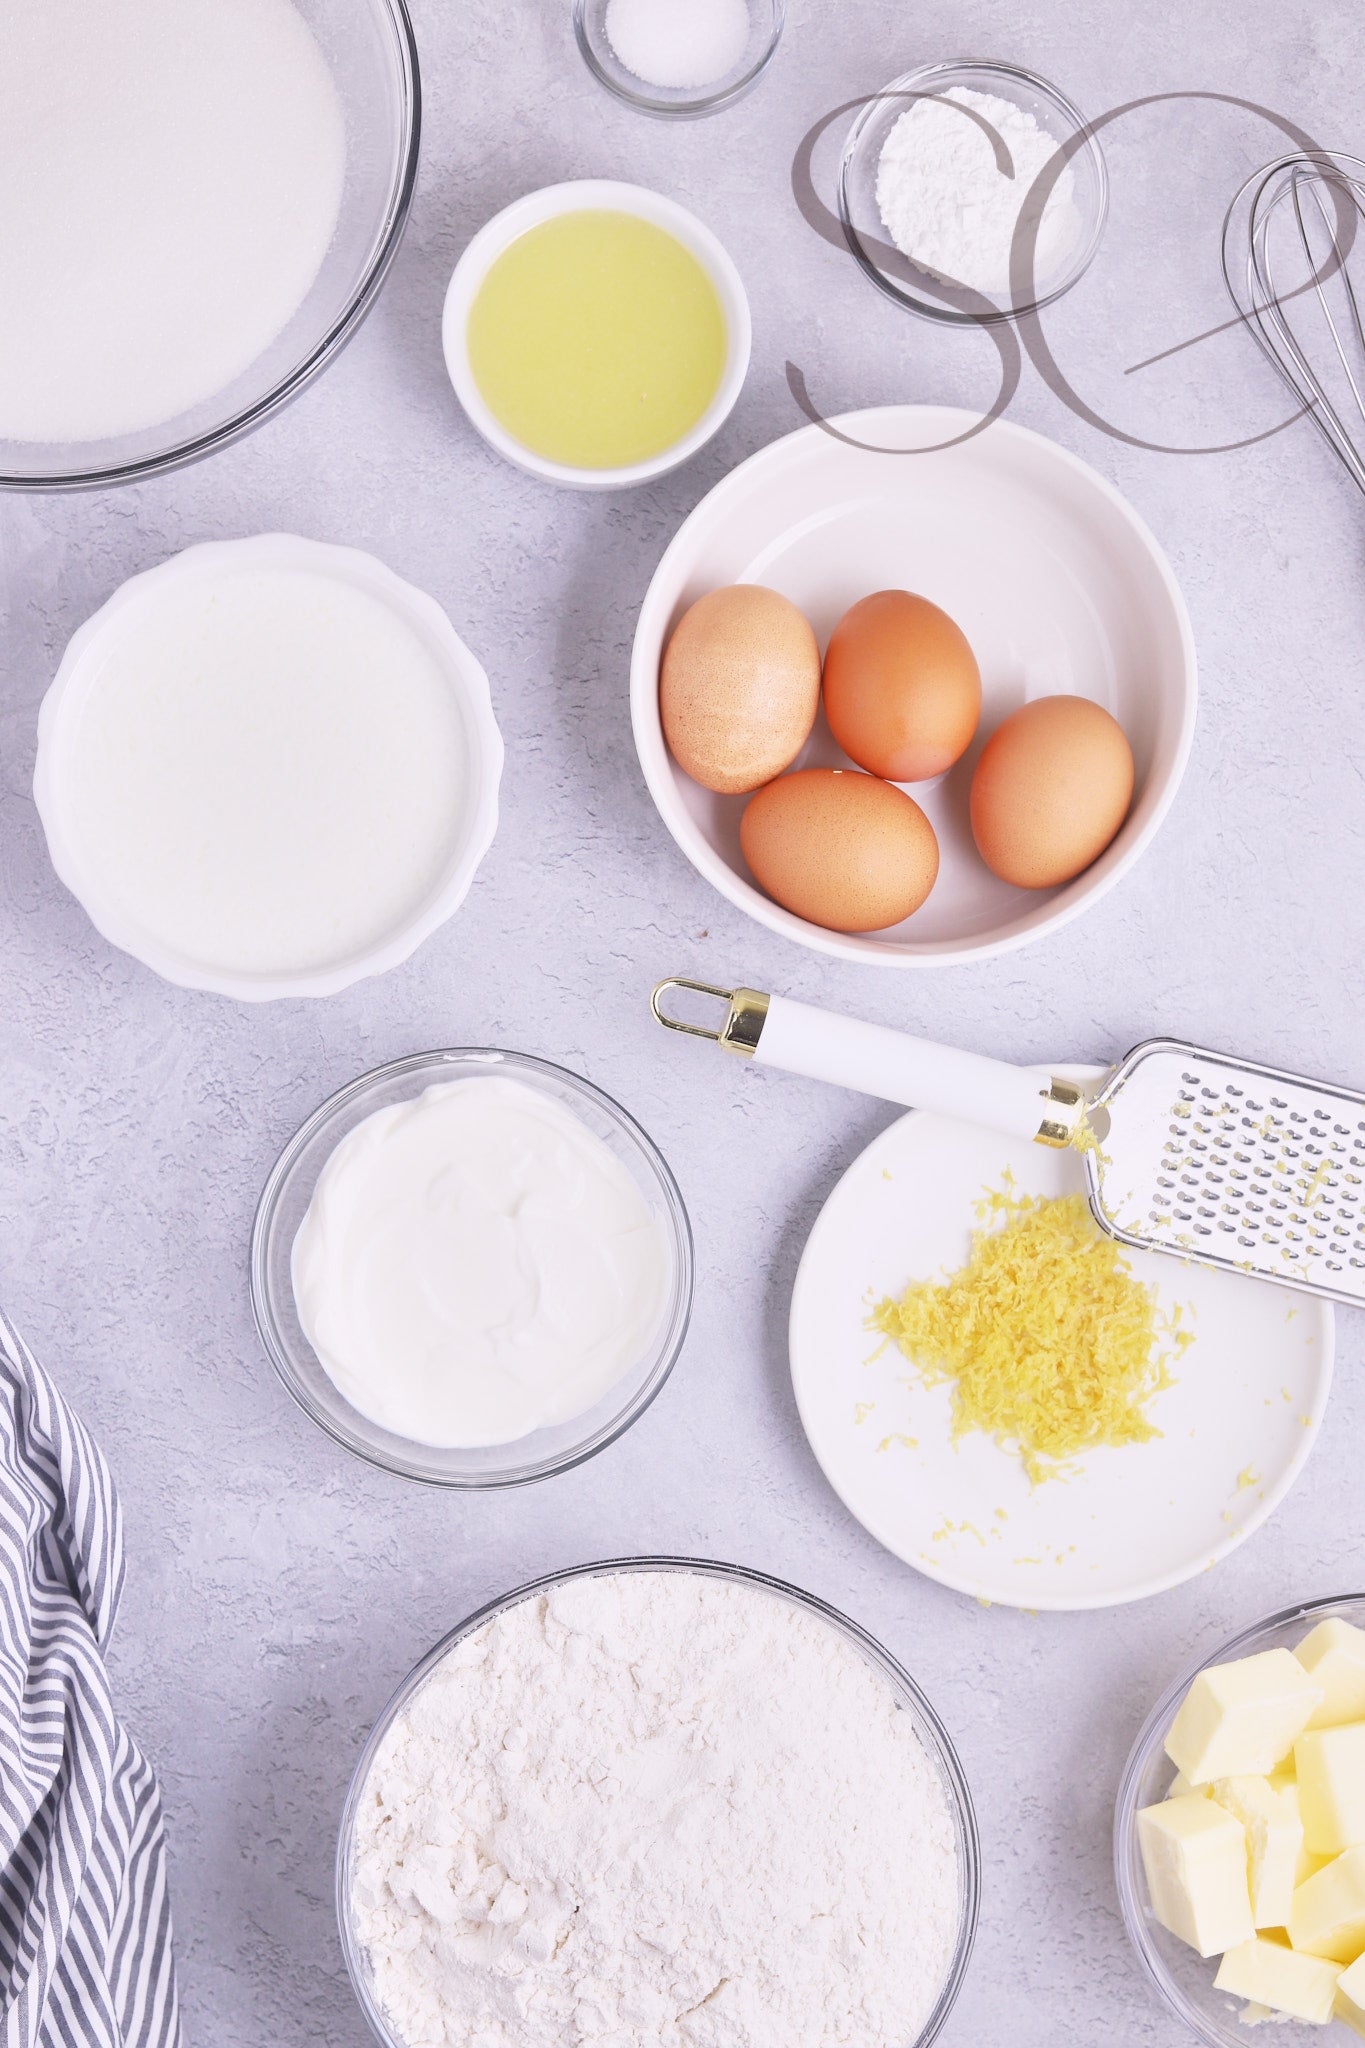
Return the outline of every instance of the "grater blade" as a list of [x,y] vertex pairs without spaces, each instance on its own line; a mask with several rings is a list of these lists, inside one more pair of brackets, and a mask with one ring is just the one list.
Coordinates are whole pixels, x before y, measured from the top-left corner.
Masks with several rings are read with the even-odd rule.
[[1128,1246],[1158,1250],[1356,1305],[1365,1305],[1365,1095],[1256,1065],[1178,1041],[1153,1039],[1133,1049],[1108,1078],[1092,1107],[1108,1112],[1108,1130],[1085,1156],[1092,1210],[1101,1226]]

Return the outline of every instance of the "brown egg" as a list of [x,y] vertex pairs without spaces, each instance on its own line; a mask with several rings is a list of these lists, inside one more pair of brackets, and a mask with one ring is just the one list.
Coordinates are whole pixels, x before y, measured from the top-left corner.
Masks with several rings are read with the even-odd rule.
[[759,788],[790,765],[809,736],[818,709],[820,680],[818,642],[806,617],[783,596],[762,586],[741,584],[717,589],[697,600],[679,620],[662,658],[659,709],[665,738],[676,763],[702,787],[733,795]]
[[970,792],[971,827],[981,856],[996,875],[1020,887],[1040,889],[1064,883],[1086,869],[1115,837],[1127,814],[1134,788],[1134,766],[1130,745],[1119,723],[1102,707],[1078,696],[1060,695],[1036,699],[1017,710],[991,735],[977,763]]
[[900,590],[886,590],[864,598],[847,610],[833,631],[825,657],[823,684],[826,714],[834,737],[850,758],[870,772],[896,782],[925,780],[943,772],[959,759],[974,737],[980,715],[982,680],[967,638],[950,616],[925,598]]
[[741,819],[741,844],[745,859],[759,885],[782,906],[812,923],[844,932],[874,931],[897,923],[919,908],[931,891],[938,872],[939,852],[934,830],[917,803],[889,783],[854,771],[808,768],[777,779],[753,795]]

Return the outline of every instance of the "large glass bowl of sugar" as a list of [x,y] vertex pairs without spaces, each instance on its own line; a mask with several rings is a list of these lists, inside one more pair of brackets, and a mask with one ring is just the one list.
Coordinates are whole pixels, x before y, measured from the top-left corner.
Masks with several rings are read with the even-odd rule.
[[288,402],[334,358],[371,306],[400,242],[415,180],[420,120],[419,63],[404,0],[190,0],[72,0],[58,11],[45,0],[12,0],[0,77],[0,273],[7,281],[0,313],[0,487],[47,490],[119,483],[192,461],[245,434]]

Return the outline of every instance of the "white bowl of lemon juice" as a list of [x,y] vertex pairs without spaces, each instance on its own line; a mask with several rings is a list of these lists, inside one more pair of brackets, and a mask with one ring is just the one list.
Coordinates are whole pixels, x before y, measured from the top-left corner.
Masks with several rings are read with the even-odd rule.
[[738,399],[750,358],[751,322],[743,283],[731,259],[711,231],[686,208],[643,187],[610,180],[581,180],[534,191],[497,214],[471,241],[455,268],[444,305],[443,344],[450,379],[470,422],[494,449],[537,476],[579,489],[615,489],[643,483],[682,464],[715,434]]

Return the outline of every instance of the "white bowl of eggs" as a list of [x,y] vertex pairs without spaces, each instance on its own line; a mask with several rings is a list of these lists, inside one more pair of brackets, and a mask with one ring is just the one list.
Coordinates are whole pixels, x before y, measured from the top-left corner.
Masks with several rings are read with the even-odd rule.
[[681,850],[724,896],[767,927],[824,953],[884,965],[955,964],[1017,947],[1069,921],[1116,883],[1150,843],[1175,796],[1194,735],[1197,666],[1188,614],[1165,555],[1131,507],[1102,477],[1057,445],[1012,424],[946,408],[892,406],[801,430],[743,463],[700,504],[666,551],[643,603],[632,658],[632,707],[637,750],[655,804]]

